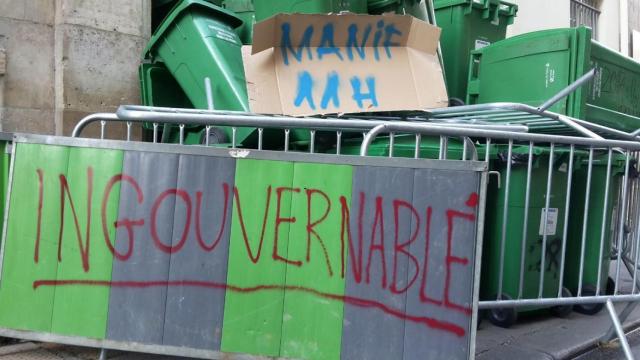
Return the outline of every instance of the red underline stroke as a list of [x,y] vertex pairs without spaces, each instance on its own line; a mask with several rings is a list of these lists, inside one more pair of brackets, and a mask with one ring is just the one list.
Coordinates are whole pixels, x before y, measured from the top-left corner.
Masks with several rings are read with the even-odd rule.
[[96,280],[81,280],[69,279],[67,280],[37,280],[33,282],[33,288],[37,289],[44,286],[96,286],[122,288],[143,288],[177,286],[196,287],[225,290],[240,293],[250,293],[262,291],[278,290],[295,291],[314,295],[331,300],[342,301],[343,303],[363,308],[376,308],[385,313],[400,319],[427,326],[429,328],[446,331],[454,334],[462,338],[466,333],[465,329],[458,325],[445,321],[423,316],[410,315],[379,302],[372,300],[350,296],[328,293],[306,287],[290,285],[260,285],[248,287],[243,287],[224,283],[204,281],[187,280],[175,281],[118,281]]

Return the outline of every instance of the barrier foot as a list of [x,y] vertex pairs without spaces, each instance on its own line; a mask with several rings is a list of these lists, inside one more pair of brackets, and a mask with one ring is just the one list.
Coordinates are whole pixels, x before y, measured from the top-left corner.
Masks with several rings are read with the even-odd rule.
[[[616,333],[627,360],[634,360],[634,356],[631,352],[625,333],[615,309],[611,300],[606,300],[606,307],[612,322],[613,323],[612,328]],[[636,303],[629,303],[623,311],[623,314],[627,309],[631,308],[631,305]]]
[[99,360],[107,360],[107,350],[103,348],[102,348],[99,355]]

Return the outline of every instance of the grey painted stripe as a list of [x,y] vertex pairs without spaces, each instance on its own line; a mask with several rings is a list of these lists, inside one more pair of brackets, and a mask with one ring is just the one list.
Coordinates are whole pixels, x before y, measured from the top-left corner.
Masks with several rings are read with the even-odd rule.
[[[144,219],[144,225],[135,227],[133,231],[134,235],[133,250],[129,259],[125,261],[114,259],[112,281],[166,281],[168,277],[170,255],[157,249],[151,236],[150,227],[151,223],[150,216],[153,204],[161,193],[168,189],[175,188],[177,183],[178,155],[137,152],[125,152],[123,173],[134,178],[144,193],[143,203],[138,203],[137,193],[129,183],[122,181],[119,210],[119,219]],[[136,342],[146,344],[162,344],[166,295],[167,291],[166,287],[135,288],[113,287],[110,292],[109,315],[107,338],[113,340]],[[157,233],[160,239],[166,242],[171,239],[174,223],[160,220],[173,218],[176,197],[169,196],[162,202],[157,215]],[[116,250],[124,255],[128,250],[128,236],[126,227],[119,227],[116,236]]]
[[[445,258],[447,254],[447,241],[448,225],[446,211],[450,209],[466,213],[475,213],[475,209],[465,205],[471,194],[478,191],[479,177],[475,173],[444,170],[423,169],[415,171],[413,204],[420,212],[425,226],[427,207],[432,206],[432,214],[430,227],[429,248],[425,295],[437,301],[443,301],[445,282]],[[407,321],[405,326],[404,359],[434,359],[438,358],[457,359],[467,359],[469,350],[471,315],[439,305],[420,300],[420,286],[413,285],[408,292],[406,310],[409,315],[426,316],[458,325],[465,330],[465,335],[461,336],[428,327],[422,324]],[[469,265],[451,264],[449,297],[452,302],[471,309],[473,282],[473,256],[475,240],[475,222],[456,217],[452,221],[453,225],[451,255],[469,259]],[[423,269],[426,244],[426,229],[423,225],[422,235],[410,246],[410,253],[419,259]],[[422,275],[416,285],[421,285]]]
[[[190,230],[182,248],[171,255],[169,277],[170,282],[187,280],[212,282],[223,284],[227,277],[227,266],[235,168],[235,159],[186,155],[182,155],[180,159],[178,181],[178,188],[187,191],[192,203],[192,210],[190,220]],[[178,287],[168,287],[164,333],[164,344],[198,349],[219,350],[222,330],[225,290],[199,287]],[[180,199],[176,207],[173,234],[173,246],[178,246],[182,238],[186,222],[186,207]],[[225,193],[223,185],[227,187],[226,216],[224,211],[225,207]],[[201,201],[199,204],[197,192],[201,192]],[[199,233],[195,230],[199,224]]]
[[[401,312],[405,309],[406,293],[394,294],[389,290],[393,286],[394,260],[394,249],[396,228],[393,201],[397,199],[410,203],[413,196],[414,169],[373,167],[365,166],[354,168],[350,221],[352,240],[358,255],[360,210],[362,206],[362,278],[359,284],[353,275],[354,265],[350,248],[348,251],[345,295],[365,299],[375,300]],[[398,359],[402,357],[405,321],[374,308],[365,308],[345,305],[341,359]],[[413,218],[407,208],[399,208],[398,235],[398,244],[408,242],[413,231],[412,226]],[[395,290],[402,290],[407,283],[409,257],[399,253],[397,258]],[[385,256],[385,266],[383,266],[380,250],[369,251],[371,242],[378,245],[382,244],[382,236],[384,240]],[[382,222],[378,219],[375,229],[376,217],[376,199],[379,195],[382,199]],[[361,193],[365,193],[365,202],[361,207]],[[383,279],[386,273],[386,283],[383,289]],[[384,226],[384,232],[380,230],[380,225]],[[369,266],[369,256],[372,262]]]

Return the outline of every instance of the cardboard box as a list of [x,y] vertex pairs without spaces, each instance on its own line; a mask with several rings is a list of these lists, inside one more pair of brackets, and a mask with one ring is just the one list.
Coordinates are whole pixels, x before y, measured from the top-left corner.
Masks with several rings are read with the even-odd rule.
[[256,113],[283,114],[299,116],[305,115],[406,110],[420,110],[447,106],[448,102],[443,74],[437,54],[440,29],[410,16],[402,15],[381,15],[377,16],[349,14],[324,15],[280,14],[255,25],[252,52],[245,65],[251,110]]

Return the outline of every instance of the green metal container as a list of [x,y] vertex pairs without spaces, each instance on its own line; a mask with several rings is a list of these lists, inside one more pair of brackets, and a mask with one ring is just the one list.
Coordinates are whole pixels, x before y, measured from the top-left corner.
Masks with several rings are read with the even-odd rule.
[[[415,155],[415,136],[411,135],[399,135],[394,138],[393,157],[398,157],[413,158]],[[440,148],[440,137],[423,137],[421,140],[419,157],[422,159],[438,159]],[[380,137],[371,143],[369,147],[368,156],[389,156],[390,143],[388,137]],[[361,138],[343,140],[341,148],[341,154],[346,155],[359,155],[362,142]],[[447,159],[458,160],[462,159],[463,146],[460,141],[449,138],[447,148]],[[336,148],[325,151],[328,153],[335,153]]]
[[367,13],[367,0],[255,0],[254,4],[255,8],[255,17],[257,22],[267,19],[279,13],[303,13],[308,14],[321,13],[337,13],[343,11],[349,11],[355,13]]
[[536,106],[540,105],[594,67],[597,71],[595,79],[587,86],[580,88],[552,107],[551,111],[629,132],[637,130],[640,126],[640,67],[640,63],[607,48],[592,40],[590,29],[585,27],[548,30],[529,33],[507,39],[473,52],[469,80],[467,102],[471,104],[494,102],[518,102]]
[[[529,146],[514,146],[512,150],[511,164],[511,176],[509,182],[509,197],[507,205],[507,221],[505,234],[502,290],[499,287],[505,200],[507,184],[506,178],[508,153],[506,145],[492,146],[490,162],[490,170],[500,172],[500,181],[492,176],[488,184],[485,227],[483,246],[480,294],[482,300],[529,298],[537,298],[539,294],[540,274],[543,274],[544,281],[542,297],[558,297],[560,281],[560,262],[566,194],[568,151],[563,149],[554,149],[553,174],[553,185],[550,193],[545,258],[545,264],[541,263],[543,241],[548,169],[550,152],[548,148],[534,147],[533,152],[526,233],[524,234],[527,175]],[[541,308],[507,308],[490,310],[489,320],[498,326],[509,327],[515,323],[519,313],[535,311]],[[567,315],[571,310],[571,306],[551,308],[552,312],[559,316]],[[520,280],[522,253],[524,256],[522,284]],[[570,296],[569,292],[565,289],[564,296]]]
[[386,13],[407,14],[415,17],[426,22],[429,22],[428,11],[425,2],[418,0],[368,0],[368,14],[382,14]]
[[500,40],[505,39],[508,25],[513,23],[518,9],[517,5],[508,2],[497,0],[435,0],[434,5],[437,25],[442,29],[440,42],[445,69],[447,89],[451,101],[459,104],[466,99],[470,54],[472,50],[476,50]]
[[[601,263],[600,288],[599,294],[603,295],[607,293],[607,288],[613,231],[612,221],[617,197],[625,170],[625,155],[618,154],[612,157],[611,174],[607,199],[607,204],[604,203],[605,199],[608,158],[607,154],[594,157],[592,169],[589,202],[586,220],[586,234],[585,241],[582,289],[581,295],[587,296],[595,295],[598,284],[598,270]],[[577,294],[579,282],[583,227],[585,222],[585,216],[584,212],[588,172],[588,163],[584,159],[584,164],[575,172],[572,183],[571,196],[573,200],[569,216],[569,223],[567,243],[567,256],[565,261],[564,283],[572,293]],[[581,305],[575,307],[576,311],[587,314],[594,314],[602,310],[603,304],[596,305]],[[604,225],[604,235],[602,231]]]
[[237,28],[236,32],[240,38],[243,44],[248,45],[252,44],[253,34],[253,26],[255,23],[255,11],[253,3],[253,0],[224,0],[223,5],[224,8],[232,12],[243,21],[243,25]]
[[[202,0],[182,0],[165,19],[151,38],[144,52],[144,58],[153,64],[162,63],[179,85],[183,92],[195,108],[208,109],[204,84],[207,77],[211,80],[215,109],[249,111],[248,98],[241,52],[241,42],[234,29],[242,25],[243,21],[229,11]],[[248,128],[238,128],[236,140],[239,145],[245,143],[255,130]],[[225,128],[225,134],[229,140],[231,136],[231,129]],[[175,88],[167,88],[166,91],[173,92]]]

